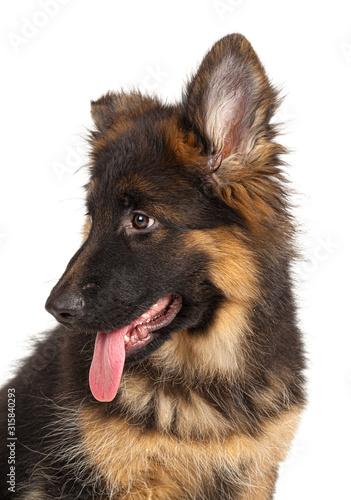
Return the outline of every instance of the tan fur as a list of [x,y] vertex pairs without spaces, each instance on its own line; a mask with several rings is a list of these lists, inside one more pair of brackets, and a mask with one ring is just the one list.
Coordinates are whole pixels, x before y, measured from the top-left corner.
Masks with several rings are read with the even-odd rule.
[[251,478],[250,484],[243,487],[240,496],[238,496],[238,500],[272,500],[273,498],[274,487],[277,476],[276,469],[271,467],[268,465],[266,469],[262,469],[255,477]]
[[[240,214],[251,233],[263,242],[272,244],[276,240],[282,250],[287,248],[291,241],[290,237],[293,233],[293,229],[289,220],[285,218],[280,219],[279,214],[283,192],[279,170],[279,156],[287,151],[280,145],[275,143],[261,144],[259,140],[247,156],[239,155],[233,155],[224,160],[215,176],[215,180],[213,184],[218,196],[227,204],[233,208]],[[288,236],[285,242],[279,238],[282,232]],[[275,161],[276,166],[269,165]]]
[[205,253],[211,259],[210,274],[214,284],[223,292],[225,296],[237,303],[250,305],[258,293],[257,286],[257,279],[258,275],[257,268],[253,253],[245,243],[242,235],[237,231],[230,227],[220,227],[220,228],[201,230],[193,230],[185,239],[185,247],[191,251],[199,250]]
[[88,237],[92,226],[91,219],[89,216],[87,216],[84,224],[82,229],[82,233],[83,241],[85,241]]
[[190,334],[186,331],[177,332],[172,335],[172,342],[166,343],[150,357],[151,362],[157,366],[161,367],[164,373],[175,375],[182,373],[194,380],[202,380],[211,379],[217,375],[224,378],[228,377],[233,380],[241,371],[244,359],[244,352],[246,348],[246,332],[249,327],[246,316],[246,307],[229,302],[221,307],[221,313],[215,318],[213,328],[200,338]]
[[189,167],[200,165],[207,164],[208,158],[201,153],[201,148],[196,146],[197,141],[194,132],[189,132],[185,135],[178,122],[172,118],[170,119],[164,119],[161,123],[160,132],[164,137],[166,142],[166,146],[169,151],[171,151],[175,158],[176,162],[178,162],[182,165]]
[[189,498],[196,493],[196,486],[202,482],[211,481],[213,468],[223,467],[234,472],[239,469],[241,463],[251,464],[249,475],[245,499],[268,499],[266,479],[267,471],[276,467],[284,458],[299,421],[300,407],[293,408],[265,424],[257,438],[244,435],[233,435],[223,440],[216,439],[199,441],[178,440],[167,433],[142,431],[139,427],[129,425],[120,418],[112,416],[102,417],[98,409],[83,408],[79,411],[79,420],[82,433],[83,446],[90,462],[106,480],[112,493],[115,484],[120,484],[125,492],[125,498],[136,500],[149,498],[163,500],[182,498],[182,489],[188,492]]
[[131,374],[127,372],[123,374],[119,388],[120,401],[122,405],[127,406],[134,413],[142,413],[147,409],[150,402],[154,395],[156,390],[153,386],[150,378],[139,374]]
[[157,406],[156,413],[156,428],[160,433],[171,432],[171,426],[173,422],[175,433],[183,439],[189,439],[201,437],[206,438],[214,437],[219,438],[227,435],[231,428],[227,420],[214,408],[199,395],[185,386],[182,392],[171,390],[167,385],[167,376],[160,375],[160,379],[152,382],[147,375],[124,373],[119,390],[120,403],[132,413],[139,414],[147,413],[152,399],[156,397]]
[[19,497],[18,500],[47,500],[47,497],[45,493],[42,489],[36,489],[30,492],[27,492]]
[[213,282],[218,286],[227,298],[215,317],[211,329],[199,338],[195,335],[189,335],[187,331],[177,332],[172,335],[172,342],[166,343],[149,358],[155,366],[163,367],[165,373],[174,375],[178,372],[182,372],[189,376],[205,380],[216,375],[225,378],[235,379],[242,369],[245,361],[245,353],[248,349],[247,335],[250,331],[249,314],[253,303],[258,295],[257,283],[258,279],[258,271],[253,255],[244,243],[240,240],[240,236],[225,228],[193,231],[187,236],[184,245],[187,251],[203,251],[210,257],[211,262],[209,271]]

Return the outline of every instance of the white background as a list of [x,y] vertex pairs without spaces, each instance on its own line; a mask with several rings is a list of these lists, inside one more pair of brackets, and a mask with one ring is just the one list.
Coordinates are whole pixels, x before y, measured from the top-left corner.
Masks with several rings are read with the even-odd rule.
[[51,18],[45,14],[44,0],[20,0],[1,3],[1,103],[0,258],[1,298],[0,380],[5,383],[14,361],[23,355],[31,336],[54,325],[54,321],[44,309],[45,299],[80,242],[80,228],[84,213],[81,186],[85,183],[84,170],[74,173],[87,159],[82,137],[91,124],[89,102],[108,90],[138,86],[155,91],[171,101],[180,94],[182,84],[213,42],[228,33],[241,32],[250,40],[275,84],[282,88],[286,98],[277,119],[287,122],[282,143],[291,149],[289,175],[298,193],[293,200],[298,204],[296,215],[302,226],[301,243],[307,260],[296,268],[300,281],[298,293],[309,359],[309,404],[288,460],[281,470],[276,496],[277,500],[351,499],[349,482],[351,434],[350,271],[350,232],[349,185],[350,181],[351,9],[348,1],[179,0],[173,3],[160,0],[99,1],[63,0],[55,8],[51,0]]

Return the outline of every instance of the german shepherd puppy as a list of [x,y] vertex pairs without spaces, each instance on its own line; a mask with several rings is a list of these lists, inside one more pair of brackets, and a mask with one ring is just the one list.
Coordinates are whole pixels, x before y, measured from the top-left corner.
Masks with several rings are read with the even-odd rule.
[[2,392],[1,436],[7,437],[1,457],[1,497],[24,500],[73,499],[187,500],[272,499],[280,461],[284,460],[304,406],[304,356],[292,290],[291,263],[295,257],[294,232],[281,156],[286,150],[274,140],[278,132],[270,122],[279,100],[248,40],[237,34],[224,37],[212,47],[185,89],[180,104],[165,105],[156,98],[133,92],[108,93],[92,104],[92,116],[96,127],[91,133],[90,181],[87,186],[87,213],[82,244],[49,297],[45,307],[61,324],[37,345],[36,351]]

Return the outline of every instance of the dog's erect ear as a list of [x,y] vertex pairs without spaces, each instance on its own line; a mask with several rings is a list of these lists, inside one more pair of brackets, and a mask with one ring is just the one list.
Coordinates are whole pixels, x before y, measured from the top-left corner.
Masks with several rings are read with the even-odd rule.
[[207,153],[213,157],[217,165],[223,160],[233,155],[247,156],[257,143],[270,138],[270,132],[269,121],[277,105],[277,93],[270,85],[263,67],[251,46],[244,36],[237,34],[232,34],[225,37],[216,43],[204,58],[196,75],[191,79],[186,88],[183,97],[183,104],[186,117],[195,131],[201,135],[207,146]]

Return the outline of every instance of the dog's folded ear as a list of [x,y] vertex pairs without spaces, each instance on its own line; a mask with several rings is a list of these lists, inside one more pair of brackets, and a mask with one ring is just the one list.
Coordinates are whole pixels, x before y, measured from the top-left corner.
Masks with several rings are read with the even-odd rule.
[[122,91],[118,93],[112,92],[107,93],[95,101],[91,101],[91,115],[97,131],[103,133],[112,128],[121,128],[131,123],[143,112],[149,111],[158,105],[156,99],[150,96],[144,96],[137,90],[126,93]]
[[113,122],[114,122],[116,113],[116,94],[109,92],[95,101],[91,101],[91,116],[98,131],[103,131],[110,127]]
[[278,104],[277,93],[270,84],[266,75],[264,69],[252,47],[245,37],[239,34],[232,34],[223,38],[214,45],[204,58],[196,74],[189,82],[183,95],[183,107],[186,119],[190,124],[194,131],[200,134],[206,145],[207,153],[214,158],[214,166],[232,155],[246,157],[254,148],[257,143],[269,140],[272,133],[269,122]]

